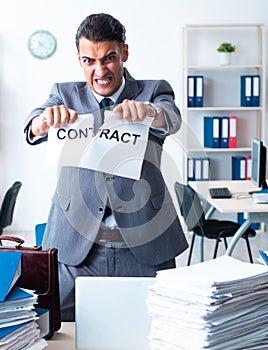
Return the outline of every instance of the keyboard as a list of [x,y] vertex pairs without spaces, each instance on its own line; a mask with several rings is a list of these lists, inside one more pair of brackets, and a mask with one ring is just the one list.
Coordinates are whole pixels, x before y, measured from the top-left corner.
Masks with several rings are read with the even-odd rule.
[[232,197],[232,193],[230,191],[227,187],[222,187],[220,188],[210,188],[209,191],[212,198],[230,198]]

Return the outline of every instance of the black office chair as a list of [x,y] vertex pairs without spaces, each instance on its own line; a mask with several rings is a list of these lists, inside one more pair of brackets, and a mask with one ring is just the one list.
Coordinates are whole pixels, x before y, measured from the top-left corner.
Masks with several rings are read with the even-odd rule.
[[[4,197],[1,208],[0,213],[0,236],[2,233],[4,228],[12,224],[13,218],[14,209],[17,198],[18,193],[22,185],[21,181],[16,181],[7,191]],[[0,244],[1,246],[1,242],[0,240]]]
[[[198,194],[188,185],[185,185],[175,182],[174,187],[181,214],[189,231],[193,231],[192,242],[191,240],[189,255],[187,265],[190,265],[196,235],[206,238],[216,240],[213,258],[217,258],[218,248],[222,238],[225,245],[225,249],[227,249],[227,238],[234,236],[234,235],[240,226],[238,223],[232,221],[211,219],[206,219]],[[242,237],[245,239],[247,247],[250,262],[253,263],[253,259],[249,242],[249,237],[255,237],[256,233],[253,229],[249,228]]]

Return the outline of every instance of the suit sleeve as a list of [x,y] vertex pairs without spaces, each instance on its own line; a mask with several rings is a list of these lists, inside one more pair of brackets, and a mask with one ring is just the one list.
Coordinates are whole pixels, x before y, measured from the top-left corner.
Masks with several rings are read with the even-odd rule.
[[38,116],[48,107],[50,107],[63,104],[63,102],[58,92],[58,88],[57,85],[59,84],[54,84],[51,89],[51,92],[48,99],[47,100],[41,107],[36,108],[30,112],[30,113],[26,118],[24,124],[24,131],[26,138],[27,143],[31,145],[35,145],[45,141],[47,141],[47,136],[41,137],[36,137],[32,139],[30,139],[30,134],[29,130],[31,123],[33,119],[34,118]]
[[172,88],[168,82],[164,80],[159,80],[156,85],[153,96],[152,102],[156,106],[160,107],[164,110],[167,123],[167,131],[165,134],[165,136],[176,133],[180,129],[182,121],[181,114],[178,108],[175,104],[175,97],[174,92]]

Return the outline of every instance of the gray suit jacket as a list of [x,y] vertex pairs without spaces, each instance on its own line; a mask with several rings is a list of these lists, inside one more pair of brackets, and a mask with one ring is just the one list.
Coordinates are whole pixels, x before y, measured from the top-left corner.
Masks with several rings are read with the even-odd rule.
[[[154,266],[171,259],[183,252],[188,246],[174,207],[172,200],[160,171],[162,148],[166,134],[160,131],[151,129],[140,178],[138,181],[82,168],[70,167],[62,167],[58,181],[57,188],[53,197],[43,244],[44,248],[58,248],[59,261],[66,264],[75,266],[81,263],[89,253],[99,229],[108,199],[121,233],[132,252],[143,263]],[[125,69],[124,74],[126,81],[125,87],[117,102],[121,102],[126,98],[141,101],[149,101],[165,109],[167,122],[169,127],[169,133],[174,133],[180,128],[181,120],[180,113],[174,103],[174,93],[169,84],[164,80],[156,81],[134,80]],[[27,129],[33,117],[39,115],[46,107],[63,104],[81,114],[93,113],[99,109],[99,105],[88,86],[86,82],[54,83],[48,100],[39,108],[32,111],[25,121],[25,131],[28,136]],[[99,125],[98,114],[94,114],[94,124]],[[37,140],[34,144],[45,141],[46,137]]]

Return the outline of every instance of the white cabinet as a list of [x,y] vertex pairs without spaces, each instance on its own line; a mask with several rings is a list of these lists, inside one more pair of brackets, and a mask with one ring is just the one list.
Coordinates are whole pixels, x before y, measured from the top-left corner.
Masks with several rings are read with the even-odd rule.
[[[254,136],[265,141],[265,120],[266,114],[265,95],[265,83],[266,77],[265,68],[266,64],[265,55],[265,27],[260,24],[243,24],[209,25],[186,25],[183,32],[184,78],[183,137],[185,154],[183,167],[184,183],[188,178],[187,157],[204,156],[210,158],[210,179],[232,179],[232,156],[236,155],[249,156],[251,151],[251,141]],[[237,116],[237,148],[210,148],[204,147],[204,116]],[[253,107],[241,107],[241,75],[260,75],[260,105]],[[188,107],[188,85],[187,78],[192,75],[199,75],[204,76],[203,107]],[[231,42],[236,48],[236,52],[232,54],[231,65],[220,65],[217,49],[222,42]]]

